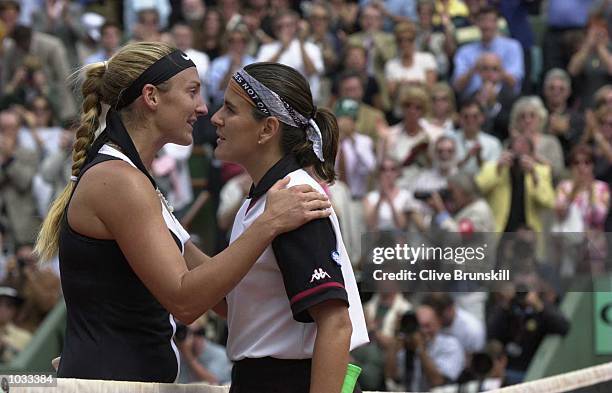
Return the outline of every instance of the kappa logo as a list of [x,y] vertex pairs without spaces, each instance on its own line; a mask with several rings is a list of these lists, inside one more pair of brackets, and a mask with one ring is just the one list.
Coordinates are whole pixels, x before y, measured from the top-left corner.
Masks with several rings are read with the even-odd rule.
[[331,254],[332,261],[333,260],[336,264],[337,266],[341,266],[340,257],[340,255],[338,251],[333,251]]
[[317,269],[315,269],[310,281],[310,283],[314,282],[316,279],[317,281],[325,278],[329,278],[331,279],[330,275],[321,268]]

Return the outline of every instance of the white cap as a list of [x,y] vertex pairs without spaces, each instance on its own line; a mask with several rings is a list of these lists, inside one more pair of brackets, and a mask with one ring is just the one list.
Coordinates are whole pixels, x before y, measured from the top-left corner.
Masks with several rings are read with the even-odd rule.
[[90,12],[85,12],[81,18],[81,22],[85,28],[89,36],[97,42],[101,39],[101,34],[100,27],[104,24],[106,20],[103,16],[96,13]]

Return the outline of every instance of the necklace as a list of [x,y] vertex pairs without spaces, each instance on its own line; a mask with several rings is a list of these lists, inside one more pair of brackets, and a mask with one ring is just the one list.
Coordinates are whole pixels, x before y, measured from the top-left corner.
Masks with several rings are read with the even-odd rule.
[[168,201],[159,188],[156,188],[156,191],[159,198],[163,204],[170,213],[173,213],[174,209],[172,205],[170,205]]

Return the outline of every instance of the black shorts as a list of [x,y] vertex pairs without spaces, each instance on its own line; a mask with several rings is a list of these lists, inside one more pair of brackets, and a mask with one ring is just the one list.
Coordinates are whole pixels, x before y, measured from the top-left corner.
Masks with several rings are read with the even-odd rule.
[[[248,358],[235,362],[232,372],[232,381],[230,393],[309,393],[310,385],[311,363],[311,359],[295,360],[287,360],[268,357],[264,358]],[[361,389],[357,385],[353,393],[361,393]]]

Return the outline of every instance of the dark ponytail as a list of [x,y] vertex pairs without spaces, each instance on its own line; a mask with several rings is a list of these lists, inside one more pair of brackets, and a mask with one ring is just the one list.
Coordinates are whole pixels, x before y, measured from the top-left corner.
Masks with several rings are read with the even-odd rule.
[[[335,160],[338,147],[339,131],[336,119],[332,112],[326,109],[316,109],[313,102],[309,84],[299,72],[292,68],[278,63],[263,62],[249,65],[244,68],[246,72],[277,94],[295,110],[307,119],[313,118],[321,131],[324,162],[320,161],[315,155],[312,142],[307,137],[306,130],[281,123],[282,127],[281,147],[284,154],[294,154],[300,166],[304,168],[312,166],[317,177],[328,183],[335,181]],[[255,108],[253,114],[259,120],[266,116]]]

